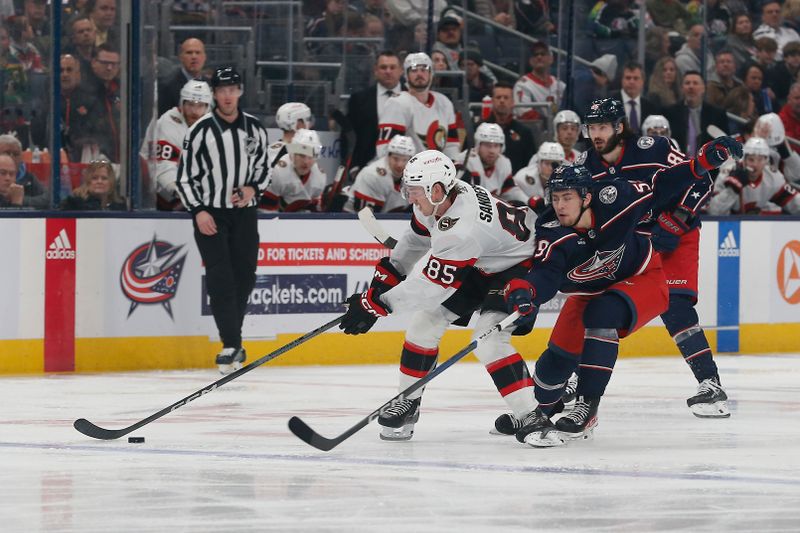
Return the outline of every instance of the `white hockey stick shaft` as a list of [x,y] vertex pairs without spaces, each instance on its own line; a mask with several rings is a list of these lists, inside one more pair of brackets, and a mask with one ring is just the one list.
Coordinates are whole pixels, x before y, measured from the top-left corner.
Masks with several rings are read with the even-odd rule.
[[390,236],[375,217],[373,212],[370,207],[365,207],[358,212],[358,217],[362,225],[370,235],[371,235],[380,243],[388,248],[392,249],[397,245],[397,240]]

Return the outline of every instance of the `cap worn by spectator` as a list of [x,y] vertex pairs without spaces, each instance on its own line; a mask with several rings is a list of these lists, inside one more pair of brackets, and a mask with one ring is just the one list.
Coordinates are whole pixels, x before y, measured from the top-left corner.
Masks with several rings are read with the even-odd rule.
[[441,31],[443,29],[448,26],[456,26],[461,27],[462,22],[462,18],[454,13],[450,11],[444,14],[440,19],[437,26],[437,31]]
[[769,38],[777,43],[778,37],[776,31],[772,28],[765,25],[761,25],[758,29],[754,31],[752,36],[754,41],[755,41],[761,38]]
[[606,54],[596,59],[590,64],[590,68],[597,73],[605,75],[610,80],[614,80],[616,73],[618,64],[616,56],[610,54]]
[[480,52],[476,50],[464,50],[459,55],[459,64],[467,60],[471,60],[479,66],[483,66],[484,63],[483,58]]

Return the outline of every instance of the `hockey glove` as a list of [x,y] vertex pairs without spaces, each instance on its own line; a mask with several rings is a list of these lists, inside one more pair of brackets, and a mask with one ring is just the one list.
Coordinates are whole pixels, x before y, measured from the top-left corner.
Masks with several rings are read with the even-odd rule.
[[391,312],[390,308],[381,302],[378,295],[371,287],[368,291],[351,295],[347,300],[348,309],[338,327],[346,334],[356,335],[368,332],[374,325],[378,318],[387,316]]
[[738,165],[724,180],[724,185],[728,187],[738,194],[741,193],[742,189],[749,183],[750,179],[748,168]]
[[383,293],[394,287],[406,278],[394,267],[388,256],[383,258],[376,264],[374,275],[369,287],[379,293]]
[[544,198],[539,196],[531,196],[528,201],[528,206],[535,214],[540,215],[546,209],[547,205]]
[[697,154],[694,167],[696,172],[701,173],[706,173],[719,167],[731,156],[739,160],[743,155],[743,147],[740,142],[729,136],[724,136],[710,141],[701,147]]
[[663,212],[657,217],[658,224],[654,227],[652,232],[651,241],[655,249],[660,252],[673,252],[680,242],[681,237],[691,229],[684,220],[679,212],[673,213]]
[[518,312],[521,316],[515,321],[515,325],[520,327],[531,328],[535,321],[538,310],[537,306],[532,301],[535,294],[535,290],[533,286],[524,279],[515,278],[508,282],[504,289],[504,296],[507,307],[508,313]]

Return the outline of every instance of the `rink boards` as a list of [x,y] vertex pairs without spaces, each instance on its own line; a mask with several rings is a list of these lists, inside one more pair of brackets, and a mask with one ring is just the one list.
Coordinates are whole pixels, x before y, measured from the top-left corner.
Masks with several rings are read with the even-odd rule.
[[[210,366],[219,345],[207,300],[202,263],[193,240],[191,221],[187,218],[0,218],[0,248],[5,253],[0,269],[0,373],[21,373],[193,368]],[[749,219],[704,221],[701,242],[699,314],[716,351],[753,353],[800,352],[800,219]],[[256,287],[251,296],[244,328],[245,345],[251,360],[340,315],[345,297],[368,286],[375,262],[388,251],[372,240],[355,219],[346,217],[278,217],[259,220],[260,245]],[[332,332],[290,351],[270,365],[397,363],[408,315],[380,320],[372,332],[355,338]],[[621,343],[621,356],[647,356],[677,354],[676,348],[658,320]],[[514,342],[525,358],[535,358],[543,348],[564,297],[559,297],[541,311],[534,333]],[[444,335],[441,354],[453,353],[469,342],[470,329],[455,328]],[[381,221],[393,236],[400,236],[409,223],[397,217]]]

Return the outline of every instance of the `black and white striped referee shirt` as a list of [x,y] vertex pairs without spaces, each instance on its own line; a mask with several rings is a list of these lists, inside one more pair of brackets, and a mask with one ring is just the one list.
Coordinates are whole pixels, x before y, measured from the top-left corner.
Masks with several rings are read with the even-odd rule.
[[260,197],[269,184],[267,157],[268,142],[267,131],[256,117],[240,110],[237,119],[231,123],[221,119],[213,112],[207,114],[196,122],[187,132],[177,172],[177,189],[184,206],[194,214],[206,207],[221,208],[235,208],[230,199],[234,190],[244,186],[254,186],[257,192],[248,206],[256,206]]

